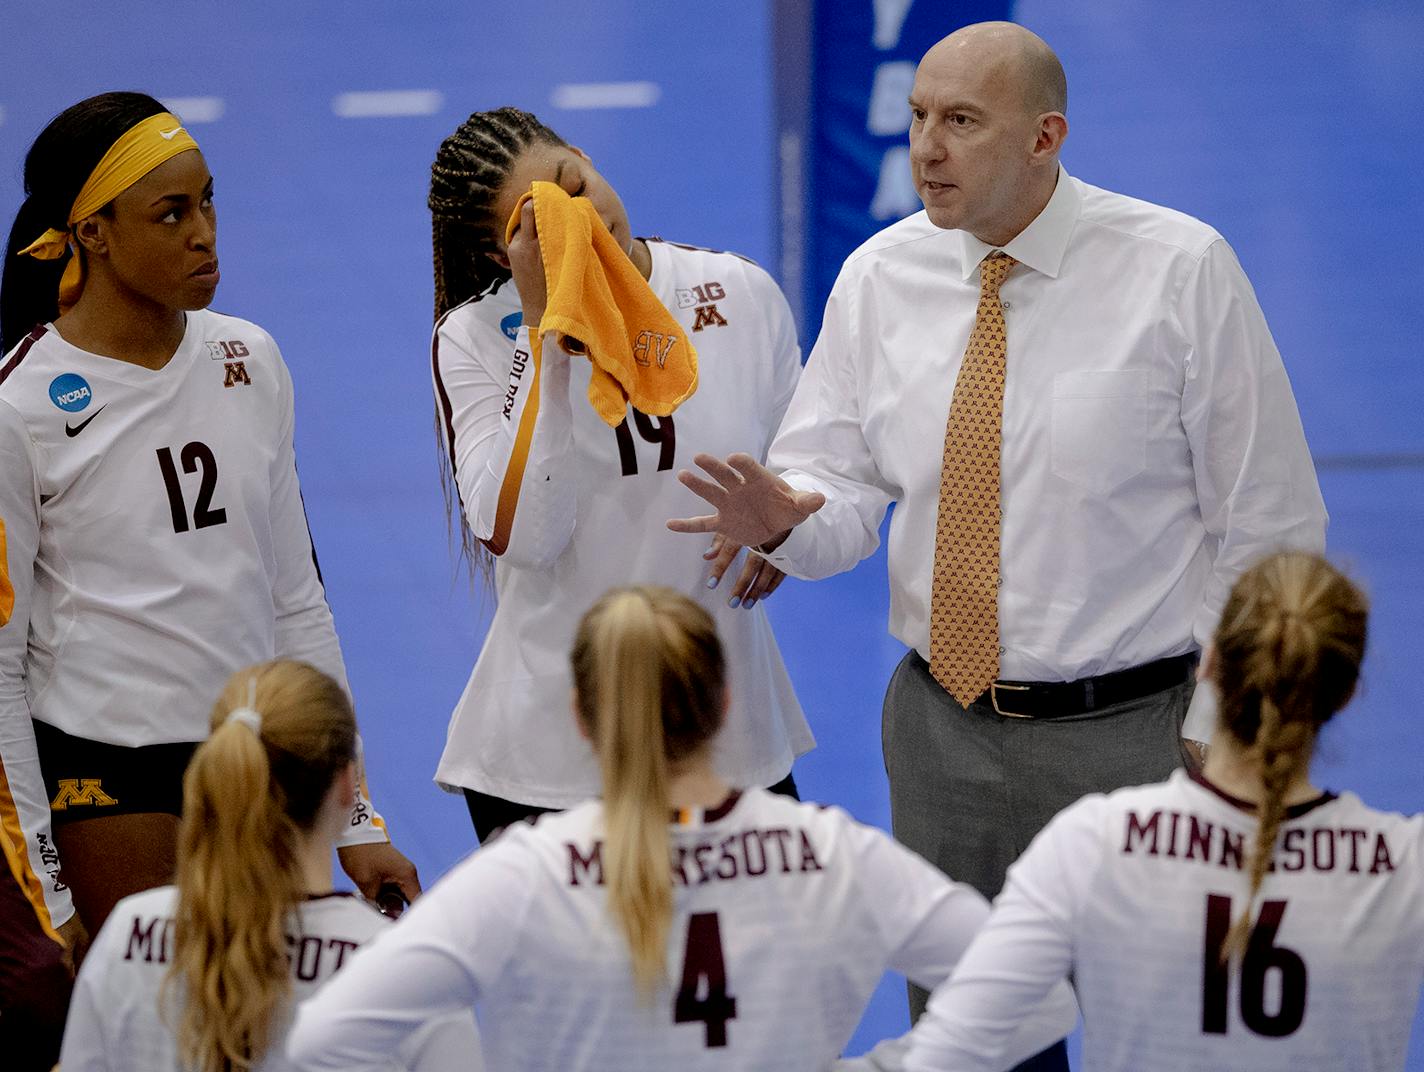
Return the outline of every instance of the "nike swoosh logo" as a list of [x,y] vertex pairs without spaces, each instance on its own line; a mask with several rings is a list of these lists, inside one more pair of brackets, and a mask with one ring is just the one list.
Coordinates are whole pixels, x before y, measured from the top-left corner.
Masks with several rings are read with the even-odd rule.
[[160,136],[166,140],[171,140],[177,133],[183,129],[181,126],[168,131],[159,131]]
[[76,436],[82,432],[92,421],[96,417],[106,408],[106,404],[97,410],[88,418],[76,425],[71,425],[66,422],[66,435],[72,438]]

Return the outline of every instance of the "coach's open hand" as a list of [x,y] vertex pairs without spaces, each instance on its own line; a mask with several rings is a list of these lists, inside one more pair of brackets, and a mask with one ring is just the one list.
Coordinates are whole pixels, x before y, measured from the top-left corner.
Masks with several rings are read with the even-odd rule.
[[695,464],[714,479],[709,481],[687,470],[678,471],[679,481],[715,508],[717,514],[667,521],[668,529],[689,533],[716,532],[739,544],[755,547],[782,542],[792,529],[823,506],[826,498],[820,492],[797,491],[746,453],[731,454],[725,462],[707,454],[696,454]]

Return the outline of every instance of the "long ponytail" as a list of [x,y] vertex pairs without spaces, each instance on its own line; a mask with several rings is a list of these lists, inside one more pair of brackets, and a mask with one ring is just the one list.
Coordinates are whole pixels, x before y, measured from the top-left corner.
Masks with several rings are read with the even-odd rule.
[[304,663],[277,661],[241,671],[232,678],[213,710],[211,737],[197,749],[184,778],[184,812],[179,830],[175,956],[167,982],[182,991],[181,1013],[176,1026],[180,1057],[194,1072],[224,1072],[251,1067],[266,1053],[279,1012],[291,994],[286,937],[306,890],[299,859],[303,837],[312,827],[331,784],[355,755],[355,722],[349,701],[338,683]]
[[1218,657],[1217,684],[1221,692],[1220,719],[1227,730],[1242,744],[1253,748],[1263,788],[1258,828],[1249,859],[1250,892],[1245,910],[1232,927],[1223,946],[1223,957],[1246,950],[1255,901],[1273,858],[1280,829],[1286,817],[1285,794],[1298,776],[1308,769],[1319,729],[1347,703],[1355,688],[1365,650],[1368,603],[1362,592],[1322,557],[1304,552],[1285,552],[1268,557],[1241,576],[1228,598],[1214,639]]
[[684,596],[665,588],[634,587],[614,590],[597,602],[581,621],[572,655],[578,710],[594,742],[602,768],[605,829],[603,866],[610,910],[627,938],[638,990],[647,998],[665,976],[667,934],[673,908],[668,805],[670,767],[706,746],[722,724],[725,664],[713,621],[705,610]]

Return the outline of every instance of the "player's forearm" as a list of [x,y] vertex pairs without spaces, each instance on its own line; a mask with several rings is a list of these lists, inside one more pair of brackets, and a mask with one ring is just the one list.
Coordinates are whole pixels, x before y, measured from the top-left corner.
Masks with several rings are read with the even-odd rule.
[[23,847],[17,846],[25,855],[34,879],[40,885],[50,926],[57,929],[74,915],[71,893],[60,877],[60,861],[52,833],[49,799],[42,776],[31,716],[25,699],[23,682],[16,679],[13,674],[0,671],[0,810],[12,813],[23,839]]
[[[572,468],[573,419],[568,357],[557,353],[546,361],[536,349],[530,358],[536,365],[533,384],[515,398],[492,443],[469,500],[471,525],[478,537],[505,563],[516,568],[545,568],[558,559],[572,538],[576,521],[579,489]],[[473,457],[461,465],[480,463]]]
[[74,915],[72,899],[59,874],[59,859],[52,834],[48,794],[41,773],[27,690],[27,664],[30,620],[39,532],[32,463],[10,408],[0,409],[0,514],[6,518],[5,565],[9,582],[7,623],[0,627],[0,759],[4,777],[0,787],[0,808],[10,804],[23,836],[23,850],[36,881],[41,884],[50,926],[58,928]]

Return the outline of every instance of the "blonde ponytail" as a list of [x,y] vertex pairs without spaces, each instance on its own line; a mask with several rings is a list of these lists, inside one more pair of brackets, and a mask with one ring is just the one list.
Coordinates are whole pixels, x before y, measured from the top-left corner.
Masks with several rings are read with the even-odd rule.
[[232,678],[213,711],[211,737],[197,749],[184,778],[184,812],[179,830],[175,954],[164,993],[181,993],[181,1010],[176,1026],[180,1057],[195,1072],[219,1072],[250,1068],[266,1054],[275,1022],[291,991],[286,938],[294,910],[306,894],[299,857],[301,846],[335,777],[355,756],[355,724],[349,701],[335,681],[306,664],[279,661],[241,671]]
[[1250,892],[1246,906],[1223,942],[1222,959],[1246,951],[1256,899],[1269,868],[1287,811],[1284,800],[1290,786],[1310,765],[1319,728],[1347,703],[1355,688],[1365,649],[1368,603],[1362,592],[1322,557],[1302,552],[1285,552],[1270,556],[1241,576],[1226,603],[1214,641],[1218,658],[1217,683],[1221,693],[1220,720],[1241,744],[1253,748],[1262,785],[1258,828],[1249,859]]
[[597,751],[602,769],[605,825],[604,870],[610,910],[627,938],[639,993],[648,999],[665,976],[667,934],[673,910],[668,801],[669,766],[705,747],[720,727],[723,707],[723,656],[710,615],[686,597],[665,588],[637,587],[614,590],[596,603],[581,622],[572,655],[578,709]]

